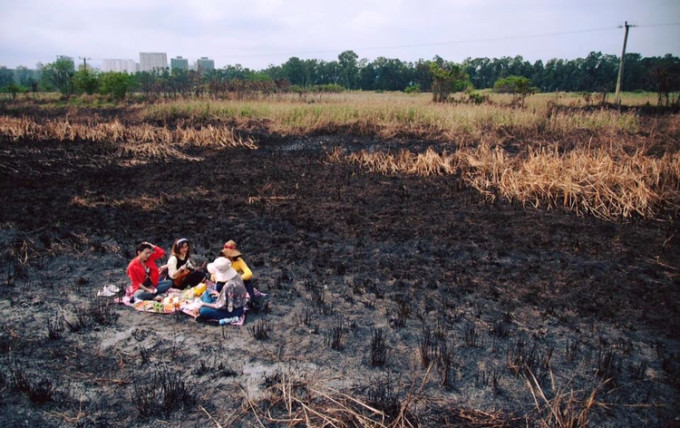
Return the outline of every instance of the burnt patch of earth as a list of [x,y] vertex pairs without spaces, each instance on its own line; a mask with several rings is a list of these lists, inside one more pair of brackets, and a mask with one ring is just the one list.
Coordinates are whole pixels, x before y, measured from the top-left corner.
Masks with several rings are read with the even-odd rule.
[[[326,154],[333,148],[382,150],[386,147],[420,150],[428,143],[347,137],[284,138],[260,135],[257,149],[190,149],[193,160],[127,159],[113,146],[79,142],[0,142],[0,171],[3,200],[0,235],[2,245],[0,354],[8,362],[0,370],[0,419],[13,426],[139,426],[173,424],[259,426],[253,407],[280,413],[288,413],[273,404],[268,388],[285,377],[311,389],[346,392],[383,410],[389,419],[414,389],[420,395],[408,413],[413,422],[425,426],[468,424],[530,425],[549,420],[555,405],[574,417],[585,411],[591,424],[599,426],[646,425],[675,425],[679,414],[680,235],[676,217],[612,223],[565,213],[484,200],[457,177],[390,176],[369,173],[353,165],[330,163]],[[271,296],[267,310],[250,313],[244,327],[221,328],[198,323],[187,317],[139,313],[94,296],[104,284],[126,285],[125,268],[138,241],[147,240],[167,248],[179,236],[194,241],[197,257],[210,261],[225,240],[234,238],[256,276],[256,286]]]

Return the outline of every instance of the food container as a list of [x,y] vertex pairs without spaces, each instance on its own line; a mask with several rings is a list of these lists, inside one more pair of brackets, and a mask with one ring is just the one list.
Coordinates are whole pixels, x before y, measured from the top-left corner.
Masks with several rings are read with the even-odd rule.
[[206,289],[206,284],[204,283],[200,283],[194,287],[194,292],[197,297],[202,295]]

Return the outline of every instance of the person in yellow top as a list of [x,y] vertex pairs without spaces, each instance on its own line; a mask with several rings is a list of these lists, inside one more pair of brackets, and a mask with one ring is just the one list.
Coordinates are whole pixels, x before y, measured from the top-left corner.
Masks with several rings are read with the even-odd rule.
[[249,295],[251,304],[256,308],[260,308],[263,306],[267,296],[259,291],[254,289],[252,280],[253,276],[253,273],[244,260],[240,251],[238,251],[236,243],[231,239],[224,244],[220,254],[230,260],[233,269],[237,271],[243,280]]
[[242,258],[242,254],[238,250],[236,244],[233,240],[228,240],[224,245],[221,251],[221,255],[227,258],[231,261],[232,267],[234,269],[238,272],[244,281],[250,281],[253,275],[251,270]]

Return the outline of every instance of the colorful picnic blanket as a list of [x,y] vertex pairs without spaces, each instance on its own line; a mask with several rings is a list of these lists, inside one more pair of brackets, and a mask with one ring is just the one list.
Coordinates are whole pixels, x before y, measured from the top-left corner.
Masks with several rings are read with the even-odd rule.
[[[214,284],[209,282],[208,284],[202,283],[194,287],[185,290],[169,289],[163,296],[163,302],[138,300],[126,295],[123,297],[114,299],[114,302],[122,304],[133,308],[139,311],[162,314],[170,314],[178,312],[182,312],[194,318],[198,317],[198,313],[200,306],[200,299],[203,292],[207,289],[214,288]],[[239,326],[244,324],[247,310],[247,308],[239,319],[230,324]],[[217,323],[219,320],[209,320]]]

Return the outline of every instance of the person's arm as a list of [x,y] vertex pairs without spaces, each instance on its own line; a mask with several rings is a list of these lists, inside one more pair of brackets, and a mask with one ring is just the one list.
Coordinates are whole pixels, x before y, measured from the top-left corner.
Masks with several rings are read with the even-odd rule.
[[178,272],[177,267],[177,263],[178,261],[176,256],[173,255],[169,257],[167,264],[168,277],[172,279],[175,279],[176,273]]
[[191,257],[188,258],[186,265],[185,263],[186,268],[192,270],[196,270],[197,268],[197,267],[193,262]]
[[234,269],[235,269],[240,273],[241,277],[244,281],[247,281],[251,279],[253,275],[252,272],[245,262],[242,258],[239,258],[234,264]]
[[143,282],[145,278],[145,274],[144,274],[143,270],[137,269],[133,263],[129,263],[127,270],[127,274],[131,281],[131,284],[134,290],[135,289],[139,288]]
[[225,295],[227,287],[226,283],[218,295],[216,300],[214,303],[210,303],[202,301],[201,300],[201,305],[205,307],[209,307],[215,309],[220,309],[224,307],[225,305],[226,297]]
[[165,251],[163,248],[154,245],[154,249],[153,253],[149,256],[149,260],[153,262],[154,262],[159,259],[165,255]]
[[155,294],[157,291],[157,289],[153,287],[148,287],[143,284],[145,283],[140,283],[139,288],[140,289],[144,290],[143,291]]

